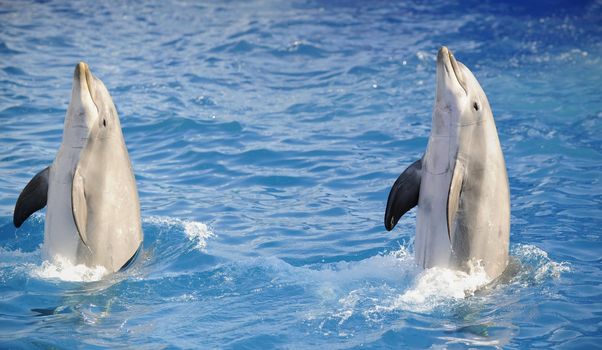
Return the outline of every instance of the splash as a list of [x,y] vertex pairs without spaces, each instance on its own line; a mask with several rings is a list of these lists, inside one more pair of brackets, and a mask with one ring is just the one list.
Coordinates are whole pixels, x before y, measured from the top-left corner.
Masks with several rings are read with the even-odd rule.
[[30,252],[24,251],[19,248],[15,250],[10,250],[0,246],[0,267],[9,266],[14,266],[15,262],[19,263],[20,262],[26,262],[35,258],[40,255],[40,251],[39,246],[37,250]]
[[560,278],[562,273],[567,273],[571,271],[569,264],[566,262],[554,262],[545,251],[533,245],[521,245],[516,246],[511,252],[519,261],[521,265],[529,268],[523,268],[517,276],[517,280],[533,280],[539,284],[549,278],[557,279]]
[[484,269],[480,264],[473,264],[469,272],[460,271],[447,268],[437,267],[430,268],[425,270],[418,275],[413,286],[395,299],[389,309],[398,309],[416,312],[424,312],[433,310],[436,307],[450,301],[460,300],[473,295],[480,288],[491,282]]
[[[373,283],[356,286],[351,286],[352,290],[338,298],[335,311],[331,311],[330,319],[337,320],[339,326],[353,315],[359,313],[363,318],[375,321],[387,314],[392,312],[405,311],[424,313],[474,295],[479,289],[491,282],[484,269],[480,264],[473,264],[469,272],[465,272],[447,268],[437,267],[424,270],[417,267],[405,248],[397,252],[391,253],[378,259],[378,265],[373,261],[364,266],[366,261],[359,262],[353,271],[365,271],[369,274],[381,276]],[[389,270],[386,276],[375,271],[381,270]]]
[[189,241],[196,243],[195,248],[201,250],[206,248],[208,239],[216,236],[208,226],[202,222],[183,220],[176,218],[154,216],[142,220],[143,222],[160,226],[164,226],[169,228],[176,227],[182,228]]
[[46,260],[39,266],[35,266],[30,270],[32,276],[44,279],[59,279],[63,281],[78,282],[88,282],[99,281],[108,274],[108,271],[102,266],[89,267],[83,264],[74,265],[70,260],[60,256],[55,256],[52,262]]
[[186,235],[190,241],[196,242],[197,249],[201,250],[207,247],[206,240],[216,235],[210,230],[206,224],[199,222],[195,222],[183,221],[184,231]]
[[42,244],[35,251],[29,252],[24,252],[19,249],[15,250],[8,250],[0,247],[0,269],[13,267],[13,273],[26,274],[32,277],[42,279],[56,279],[64,281],[77,282],[88,282],[99,281],[109,273],[103,266],[89,267],[83,264],[75,265],[68,259],[59,255],[55,256],[51,261],[45,259],[39,266],[37,262],[41,260],[42,252]]
[[379,324],[379,320],[383,319],[392,313],[403,312],[428,313],[438,310],[442,310],[475,296],[490,286],[495,287],[497,291],[509,288],[526,288],[543,284],[550,280],[559,278],[561,274],[571,270],[565,262],[556,262],[550,259],[546,252],[532,245],[517,245],[512,251],[511,258],[519,263],[514,265],[515,269],[505,272],[506,278],[495,283],[487,275],[483,266],[478,263],[472,263],[468,272],[439,267],[422,270],[415,265],[413,257],[407,248],[401,247],[399,251],[373,257],[357,262],[329,264],[329,268],[314,271],[309,275],[317,295],[321,299],[320,308],[307,314],[307,320],[320,320],[319,329],[340,329],[354,316]]
[[[41,244],[37,249],[31,252],[24,252],[19,249],[11,250],[0,247],[0,268],[6,269],[0,277],[8,276],[18,271],[29,275],[35,278],[46,279],[54,279],[71,282],[92,282],[101,280],[110,274],[108,270],[101,266],[90,267],[83,264],[73,264],[71,260],[66,257],[57,254],[53,259],[43,260],[43,247]],[[163,217],[150,217],[148,218],[143,218],[143,223],[150,224],[158,226],[160,230],[166,230],[170,231],[174,230],[181,231],[184,237],[194,244],[193,249],[202,250],[206,248],[208,239],[216,236],[207,225],[200,222],[183,220],[175,218]],[[43,219],[42,214],[34,214],[34,218]]]

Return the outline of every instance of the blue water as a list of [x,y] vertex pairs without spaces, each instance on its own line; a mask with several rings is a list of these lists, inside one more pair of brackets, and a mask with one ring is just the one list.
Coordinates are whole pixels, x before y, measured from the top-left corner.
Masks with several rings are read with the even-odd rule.
[[[602,348],[602,3],[582,1],[466,1],[454,6],[445,1],[363,2],[296,1],[203,3],[179,1],[133,2],[95,1],[2,1],[0,11],[0,348],[246,348],[443,348],[488,347],[519,348]],[[439,45],[447,45],[478,77],[492,105],[508,169],[512,197],[511,246],[512,265],[501,282],[483,287],[481,277],[440,269],[422,271],[413,264],[414,211],[405,216],[393,232],[386,232],[382,223],[388,191],[400,172],[423,153],[429,133],[435,81],[435,56]],[[42,252],[44,212],[29,219],[20,230],[11,226],[15,199],[32,176],[51,163],[60,144],[75,63],[85,60],[113,94],[137,178],[145,237],[143,254],[127,272],[100,280],[93,271],[44,262]]]

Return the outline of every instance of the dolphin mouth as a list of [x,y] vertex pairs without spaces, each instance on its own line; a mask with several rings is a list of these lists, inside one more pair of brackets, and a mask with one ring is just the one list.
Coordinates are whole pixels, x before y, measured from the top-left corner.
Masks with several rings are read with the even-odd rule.
[[79,80],[80,92],[86,90],[92,101],[97,109],[98,111],[98,107],[94,101],[93,86],[93,80],[94,78],[88,66],[85,62],[81,61],[76,65],[74,74],[75,78]]
[[442,65],[451,77],[452,75],[464,91],[466,95],[468,95],[468,91],[464,75],[459,65],[452,52],[446,46],[442,46],[438,52],[437,61],[438,65]]
[[90,70],[88,65],[84,62],[79,62],[76,66],[74,75],[80,82],[81,83],[85,83],[85,85],[81,84],[81,87],[85,87],[91,95],[92,89],[91,85],[91,81],[92,79]]

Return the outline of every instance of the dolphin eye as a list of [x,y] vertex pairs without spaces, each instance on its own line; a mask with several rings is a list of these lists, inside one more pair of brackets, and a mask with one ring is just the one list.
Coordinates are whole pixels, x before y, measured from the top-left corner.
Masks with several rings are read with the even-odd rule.
[[103,119],[103,126],[106,127],[106,119]]
[[479,110],[479,106],[477,102],[474,102],[473,107],[477,112]]

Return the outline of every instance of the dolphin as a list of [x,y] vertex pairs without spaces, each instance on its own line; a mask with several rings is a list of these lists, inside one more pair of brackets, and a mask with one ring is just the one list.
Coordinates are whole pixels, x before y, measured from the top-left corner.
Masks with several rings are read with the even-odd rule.
[[415,244],[415,257],[417,264],[425,268],[436,266],[450,267],[468,271],[477,264],[481,264],[489,278],[495,278],[503,272],[508,264],[510,220],[510,202],[508,178],[504,159],[491,109],[487,97],[471,71],[456,59],[448,48],[442,47],[437,54],[436,94],[431,131],[426,151],[422,157],[407,168],[399,177],[390,190],[384,220],[385,228],[389,231],[393,229],[402,215],[418,205]]
[[90,267],[102,266],[109,272],[116,272],[128,265],[139,251],[143,238],[138,194],[134,174],[122,133],[119,117],[111,97],[103,82],[92,74],[87,64],[81,61],[75,68],[72,93],[65,120],[62,143],[52,164],[33,177],[20,194],[14,208],[13,223],[18,228],[33,213],[47,205],[43,250],[45,255],[52,260],[60,256],[75,264],[84,264]]

